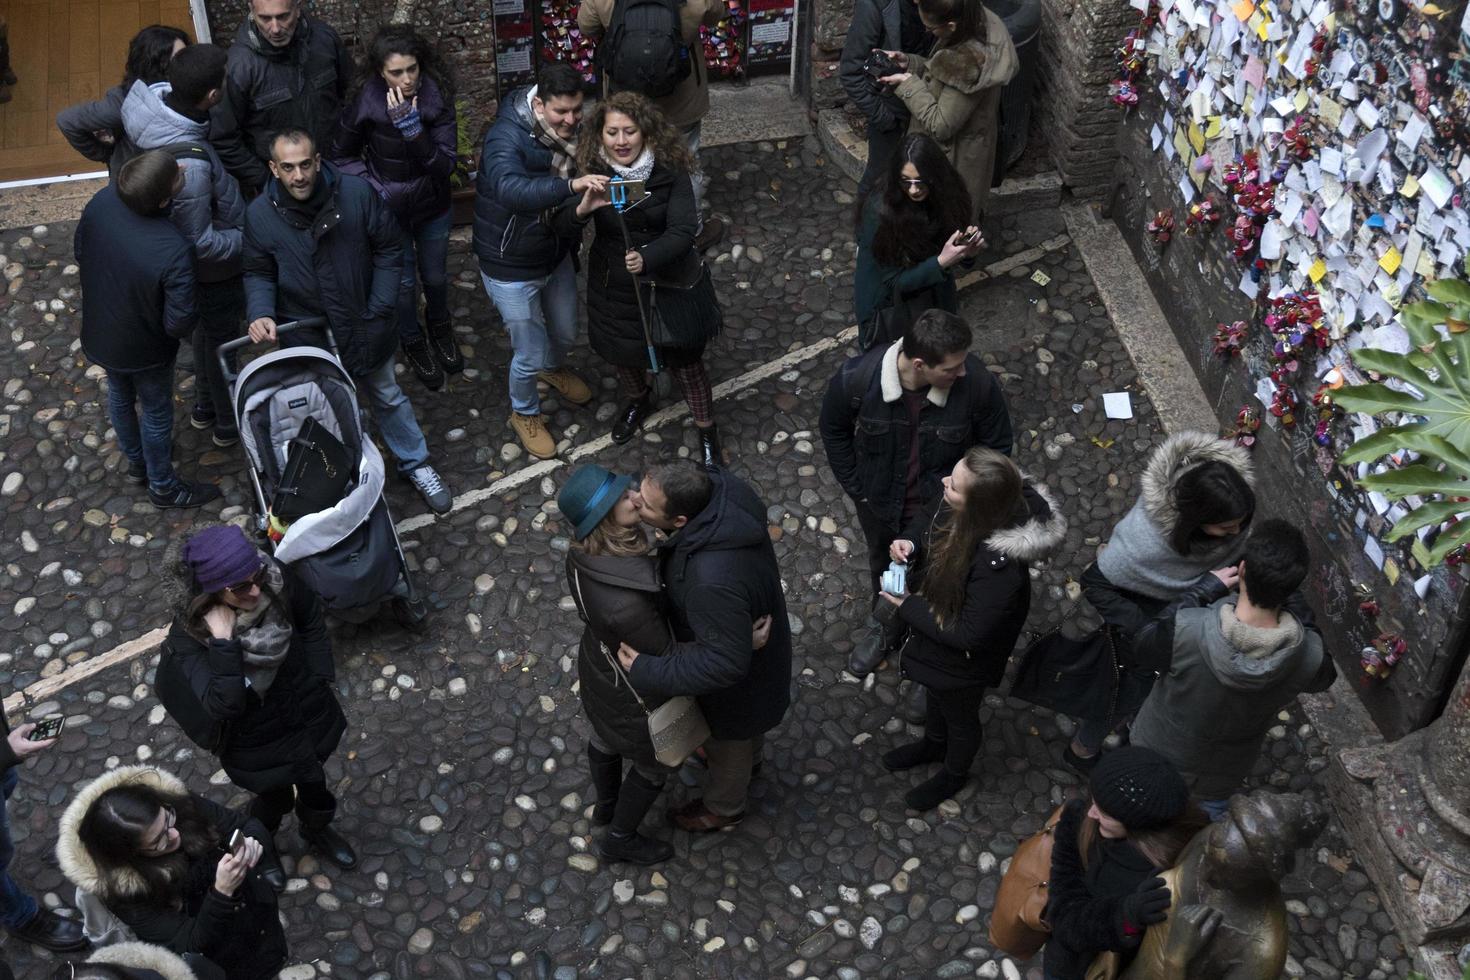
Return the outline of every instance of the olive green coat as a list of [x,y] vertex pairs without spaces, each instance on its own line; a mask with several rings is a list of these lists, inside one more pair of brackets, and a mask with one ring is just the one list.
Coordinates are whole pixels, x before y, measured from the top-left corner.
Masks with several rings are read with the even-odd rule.
[[961,176],[972,199],[973,213],[978,219],[986,210],[997,150],[1001,87],[1017,74],[1019,60],[1005,24],[993,11],[985,10],[987,42],[971,40],[954,47],[939,47],[927,58],[911,54],[907,56],[911,77],[898,86],[896,92],[911,114],[909,132],[926,134],[934,138],[944,149]]

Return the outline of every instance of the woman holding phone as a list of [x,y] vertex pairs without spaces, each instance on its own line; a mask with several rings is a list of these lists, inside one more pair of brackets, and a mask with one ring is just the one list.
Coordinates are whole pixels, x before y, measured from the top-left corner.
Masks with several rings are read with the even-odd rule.
[[[403,233],[403,260],[398,297],[398,331],[405,358],[420,381],[431,390],[442,388],[447,374],[463,370],[463,356],[453,336],[448,303],[447,255],[450,226],[450,179],[457,162],[457,120],[452,83],[445,67],[426,40],[408,24],[389,24],[381,28],[372,40],[363,61],[357,93],[345,106],[331,160],[344,172],[363,177],[374,187],[398,220]],[[426,336],[418,320],[419,283],[425,299]]]
[[144,765],[114,769],[84,786],[64,812],[58,828],[57,857],[62,872],[80,890],[98,899],[144,942],[159,944],[181,955],[199,954],[223,970],[228,980],[265,980],[276,975],[286,960],[287,945],[277,909],[276,888],[262,869],[278,870],[265,828],[257,821],[190,792],[176,775]]
[[[708,272],[694,246],[697,218],[691,174],[698,168],[684,140],[647,98],[624,90],[600,102],[584,122],[577,148],[578,173],[611,175],[613,187],[605,193],[590,187],[580,198],[572,198],[557,211],[554,224],[561,235],[580,239],[584,225],[591,220],[595,230],[587,261],[587,311],[590,346],[615,369],[627,399],[613,426],[612,439],[621,445],[632,439],[654,407],[649,354],[672,373],[682,392],[699,434],[702,459],[708,464],[723,464],[713,413],[711,384],[702,360],[705,344],[720,330],[720,310]],[[611,207],[613,193],[628,194],[625,206]]]
[[345,870],[356,866],[357,858],[350,844],[331,827],[338,801],[328,787],[324,765],[345,732],[346,720],[332,686],[336,673],[319,598],[286,566],[278,564],[250,543],[237,525],[217,525],[204,528],[185,541],[177,567],[177,614],[165,643],[156,676],[156,693],[168,712],[193,741],[217,755],[231,782],[256,794],[250,809],[272,835],[294,806],[300,835],[311,849]]

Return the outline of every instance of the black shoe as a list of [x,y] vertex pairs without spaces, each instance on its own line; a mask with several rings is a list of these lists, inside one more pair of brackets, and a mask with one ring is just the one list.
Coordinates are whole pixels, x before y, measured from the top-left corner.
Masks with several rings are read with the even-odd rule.
[[707,427],[696,427],[699,435],[701,458],[701,463],[706,469],[710,469],[723,466],[724,462],[720,444],[717,426],[711,425]]
[[329,826],[311,829],[302,826],[300,830],[301,837],[312,851],[344,870],[354,870],[359,859],[350,844],[339,834]]
[[899,746],[883,755],[881,759],[883,766],[890,771],[903,771],[943,760],[946,747],[946,742],[926,738]]
[[405,359],[418,380],[430,390],[439,390],[445,383],[444,371],[425,338],[421,336],[415,340],[402,342],[402,348]]
[[444,374],[460,373],[464,367],[464,361],[462,352],[454,338],[452,327],[448,322],[441,324],[430,324],[428,328],[431,348]]
[[216,425],[212,437],[212,441],[215,446],[221,448],[229,448],[238,444],[239,440],[238,430],[233,428],[226,428]]
[[199,507],[220,497],[222,492],[216,485],[208,483],[192,483],[181,481],[168,492],[160,494],[150,489],[148,494],[151,504],[161,509],[190,509]]
[[609,830],[603,837],[599,845],[599,851],[604,859],[611,862],[623,862],[640,865],[651,865],[666,861],[673,856],[674,849],[668,842],[644,836],[640,833],[622,834],[615,830]]
[[927,718],[927,698],[925,690],[922,685],[910,682],[909,690],[899,707],[899,714],[905,720],[913,724],[922,724]]
[[878,667],[888,654],[883,639],[883,631],[874,625],[855,646],[847,661],[847,671],[860,679],[865,677]]
[[126,472],[126,478],[129,483],[139,486],[147,486],[149,481],[145,462],[136,462],[129,461]]
[[198,430],[206,430],[212,428],[216,423],[217,416],[212,407],[196,404],[193,408],[190,415],[190,426]]
[[931,810],[942,802],[954,797],[969,781],[968,774],[953,774],[944,770],[919,785],[905,794],[905,803],[909,808],[920,811]]
[[1101,756],[1101,752],[1085,757],[1077,754],[1069,744],[1064,750],[1063,760],[1071,769],[1084,776],[1088,775],[1097,764]]
[[53,911],[42,909],[25,925],[18,928],[8,928],[8,932],[16,939],[38,945],[55,952],[75,952],[86,948],[90,945],[80,923],[62,917]]
[[284,893],[287,883],[287,877],[283,869],[277,862],[267,867],[257,867],[257,873],[262,881],[278,894]]
[[720,219],[713,216],[703,222],[703,226],[696,237],[694,245],[699,252],[704,252],[720,242],[725,236],[725,223]]
[[411,601],[403,597],[395,597],[391,604],[391,610],[395,619],[406,631],[416,634],[421,634],[426,631],[429,613],[426,605],[422,599],[415,599]]
[[654,403],[651,390],[640,398],[631,400],[626,404],[620,417],[613,427],[611,434],[613,441],[619,445],[627,443],[641,428],[643,422],[652,411]]

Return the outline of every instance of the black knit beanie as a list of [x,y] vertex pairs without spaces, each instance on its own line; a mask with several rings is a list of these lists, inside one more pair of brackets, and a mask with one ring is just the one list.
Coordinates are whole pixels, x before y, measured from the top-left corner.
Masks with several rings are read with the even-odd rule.
[[1090,789],[1097,806],[1105,813],[1131,830],[1147,830],[1166,826],[1180,816],[1188,805],[1189,791],[1182,777],[1173,764],[1155,751],[1140,746],[1127,746],[1104,753],[1090,776]]

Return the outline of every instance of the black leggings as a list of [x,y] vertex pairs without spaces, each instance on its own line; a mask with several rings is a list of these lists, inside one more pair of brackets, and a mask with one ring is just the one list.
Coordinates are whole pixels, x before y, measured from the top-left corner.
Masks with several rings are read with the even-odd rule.
[[[300,808],[316,815],[314,821],[324,825],[335,810],[336,799],[323,781],[295,784],[284,784],[257,795],[251,806],[252,813],[273,833],[278,829],[284,816],[288,814],[299,804]],[[325,822],[320,815],[326,815]]]
[[946,746],[944,761],[945,770],[954,775],[963,775],[968,773],[981,745],[982,729],[979,713],[986,689],[983,685],[942,691],[926,688],[925,739],[944,742]]

